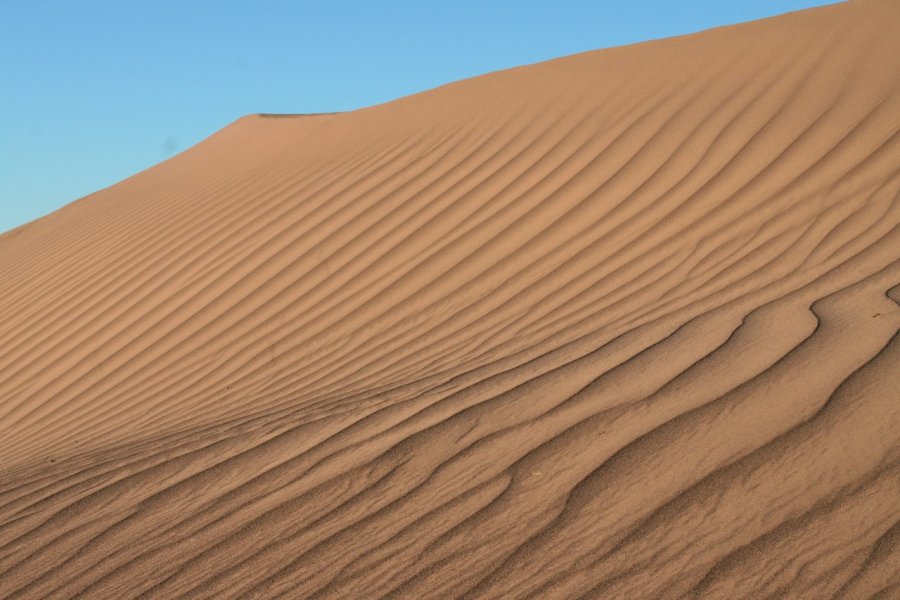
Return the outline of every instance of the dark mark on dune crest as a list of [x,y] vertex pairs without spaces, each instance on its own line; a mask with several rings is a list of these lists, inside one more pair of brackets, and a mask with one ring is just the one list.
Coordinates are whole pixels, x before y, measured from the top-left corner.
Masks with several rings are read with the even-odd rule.
[[270,119],[281,119],[298,118],[309,117],[326,116],[342,114],[342,112],[325,112],[321,113],[305,113],[287,114],[259,113],[257,116]]
[[900,2],[872,0],[842,4],[680,38],[585,54],[485,76],[324,121],[273,114],[278,124],[243,118],[191,150],[0,239],[0,599],[403,598],[415,599],[900,598],[900,69]]

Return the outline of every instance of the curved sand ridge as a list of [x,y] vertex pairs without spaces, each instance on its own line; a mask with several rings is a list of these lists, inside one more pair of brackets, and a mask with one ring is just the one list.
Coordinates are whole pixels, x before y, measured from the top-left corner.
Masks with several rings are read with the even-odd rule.
[[476,78],[365,110],[297,119],[245,117],[183,154],[0,238],[0,598],[730,598],[900,598],[900,90],[900,2],[863,0],[670,40],[596,52]]

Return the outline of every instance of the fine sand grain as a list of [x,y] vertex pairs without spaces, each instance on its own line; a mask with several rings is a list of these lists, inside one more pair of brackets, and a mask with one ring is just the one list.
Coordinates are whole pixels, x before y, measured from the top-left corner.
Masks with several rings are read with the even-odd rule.
[[900,17],[897,0],[858,0],[689,36],[578,55],[471,79],[365,110],[297,117],[246,116],[179,156],[0,237],[0,599],[179,599],[270,598],[376,599],[900,598]]

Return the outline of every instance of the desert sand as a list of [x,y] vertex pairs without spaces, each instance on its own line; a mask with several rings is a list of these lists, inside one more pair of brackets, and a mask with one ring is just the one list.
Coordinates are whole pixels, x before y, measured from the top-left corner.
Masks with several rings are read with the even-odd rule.
[[900,1],[858,0],[698,34],[578,55],[467,80],[385,104],[342,114],[246,117],[165,162],[0,237],[0,597],[22,599],[407,598],[411,599],[900,598]]

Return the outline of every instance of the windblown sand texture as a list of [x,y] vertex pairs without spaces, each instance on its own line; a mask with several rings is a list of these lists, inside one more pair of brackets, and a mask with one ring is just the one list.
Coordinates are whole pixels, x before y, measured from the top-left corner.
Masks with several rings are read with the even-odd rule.
[[403,598],[407,599],[900,598],[900,1],[857,1],[669,40],[595,52],[484,76],[352,113],[287,118],[245,117],[183,154],[0,238],[0,597],[39,599]]

